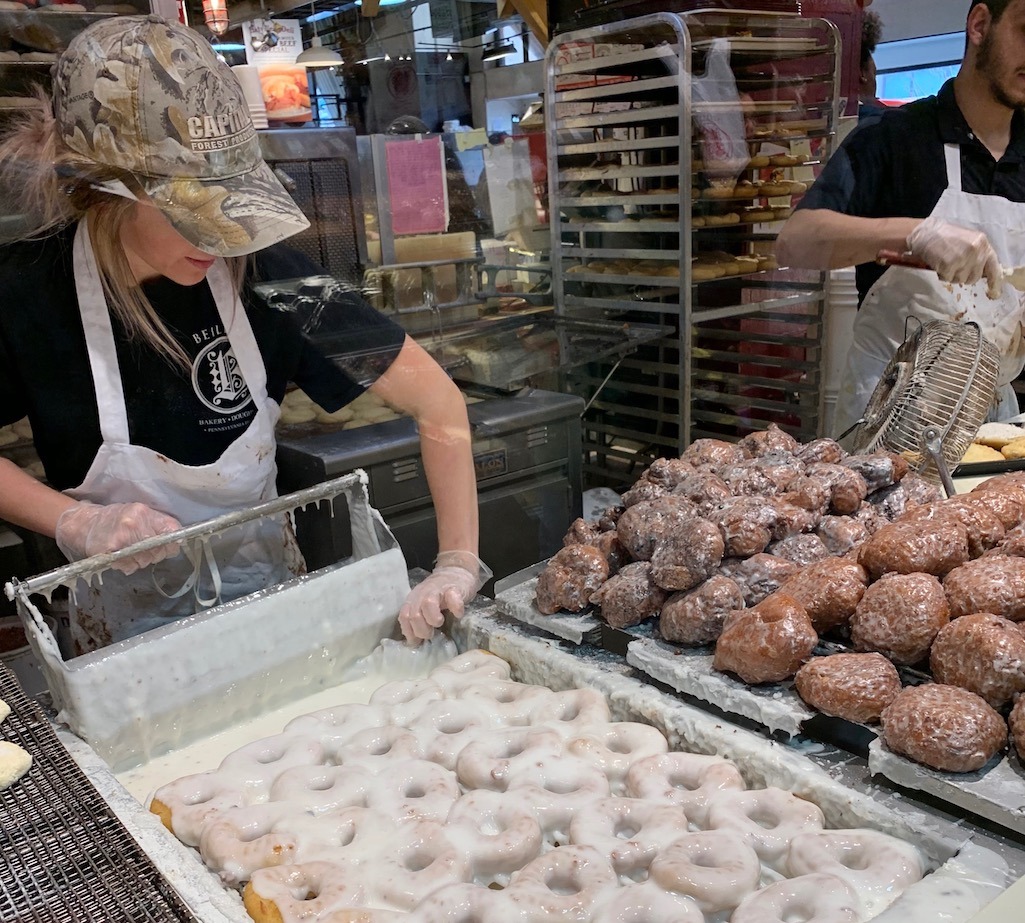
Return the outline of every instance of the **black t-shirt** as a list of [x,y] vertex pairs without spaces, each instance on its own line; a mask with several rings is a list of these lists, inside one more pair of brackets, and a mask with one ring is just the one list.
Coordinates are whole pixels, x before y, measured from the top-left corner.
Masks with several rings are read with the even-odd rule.
[[[831,157],[817,180],[798,204],[799,209],[827,209],[863,218],[929,217],[948,184],[943,145],[951,142],[960,146],[963,191],[975,194],[1001,196],[1013,202],[1025,202],[1025,118],[1019,110],[1012,118],[1010,145],[998,163],[971,129],[957,105],[952,80],[945,83],[937,95],[865,118]],[[860,301],[886,269],[872,262],[857,266],[857,285]]]
[[[37,450],[51,484],[61,490],[81,484],[101,443],[98,411],[74,281],[72,257],[74,226],[43,239],[0,247],[0,426],[29,415]],[[131,338],[112,314],[119,367],[126,397],[131,444],[149,447],[184,465],[198,466],[212,463],[248,427],[257,409],[231,353],[207,282],[183,287],[163,277],[142,286],[155,309],[190,358],[191,370],[170,363],[137,337]],[[362,394],[371,376],[348,372],[320,352],[289,311],[271,308],[253,294],[249,284],[287,271],[297,276],[321,271],[294,251],[280,245],[256,255],[242,298],[265,366],[268,396],[280,403],[291,380],[326,410],[335,411]],[[405,336],[403,330],[352,293],[334,297],[325,310],[354,350],[377,357],[372,367],[379,373],[388,367],[400,350]]]

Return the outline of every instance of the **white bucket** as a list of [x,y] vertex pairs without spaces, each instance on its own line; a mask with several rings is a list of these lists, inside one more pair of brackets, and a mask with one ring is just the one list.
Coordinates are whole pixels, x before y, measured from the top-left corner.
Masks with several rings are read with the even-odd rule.
[[[31,698],[47,689],[47,684],[38,662],[26,638],[21,621],[17,616],[0,617],[0,661],[13,671],[26,694]],[[46,615],[45,619],[52,632],[55,628],[55,621]]]

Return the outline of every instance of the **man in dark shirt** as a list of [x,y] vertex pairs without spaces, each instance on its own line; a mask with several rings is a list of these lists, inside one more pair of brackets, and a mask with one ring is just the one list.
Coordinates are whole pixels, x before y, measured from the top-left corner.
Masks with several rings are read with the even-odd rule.
[[[781,262],[796,267],[830,269],[856,265],[860,309],[839,395],[836,430],[843,431],[859,418],[888,360],[904,337],[908,319],[976,319],[1001,352],[1002,401],[996,417],[1018,412],[1008,383],[1020,372],[1025,359],[1021,327],[1022,310],[1018,294],[1003,282],[1000,265],[1025,265],[1025,205],[1025,154],[1025,0],[972,0],[966,24],[966,51],[959,73],[935,96],[864,120],[831,159],[779,236],[777,247]],[[933,271],[878,266],[875,259],[882,249],[908,254]]]

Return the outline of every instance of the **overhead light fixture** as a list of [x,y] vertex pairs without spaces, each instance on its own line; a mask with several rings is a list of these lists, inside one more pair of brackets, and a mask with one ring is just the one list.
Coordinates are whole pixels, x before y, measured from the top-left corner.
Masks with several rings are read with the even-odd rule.
[[306,20],[313,23],[313,33],[309,47],[301,52],[297,57],[295,63],[310,69],[327,68],[344,64],[343,60],[336,50],[323,46],[317,31],[316,22],[320,17],[315,10],[315,3],[311,3],[311,16]]
[[217,36],[223,35],[228,30],[229,22],[226,0],[202,0],[202,8],[204,16],[204,22],[211,33]]
[[486,62],[499,60],[513,56],[517,53],[515,48],[510,42],[506,41],[500,43],[496,42],[488,46],[484,46],[484,51],[481,59]]
[[449,51],[446,56],[445,60],[449,62],[453,60],[453,56],[451,52],[452,51]]

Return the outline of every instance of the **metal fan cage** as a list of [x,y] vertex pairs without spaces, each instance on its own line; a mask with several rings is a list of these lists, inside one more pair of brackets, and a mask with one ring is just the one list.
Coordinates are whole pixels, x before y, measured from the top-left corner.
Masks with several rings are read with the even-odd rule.
[[870,452],[881,449],[901,454],[922,477],[936,484],[941,484],[941,475],[924,444],[924,434],[932,430],[938,431],[942,458],[949,471],[957,465],[986,418],[994,400],[999,356],[996,347],[985,338],[977,324],[935,321],[923,325],[913,332],[898,349],[885,370],[867,405],[863,422],[855,433],[853,449],[857,452]]

